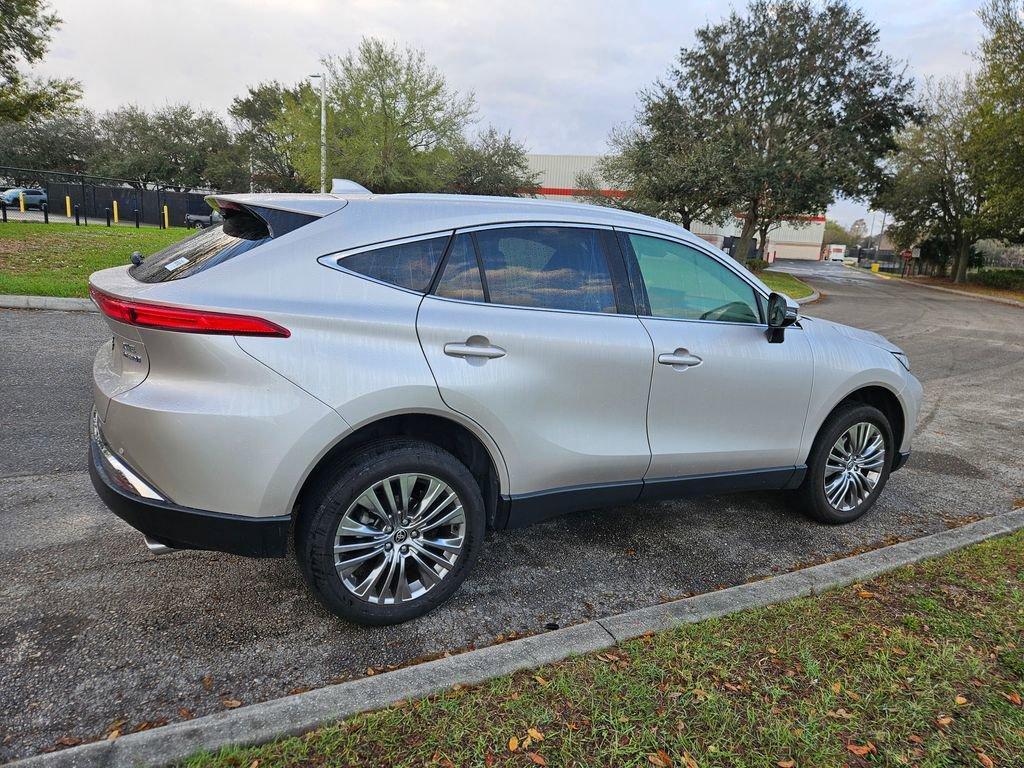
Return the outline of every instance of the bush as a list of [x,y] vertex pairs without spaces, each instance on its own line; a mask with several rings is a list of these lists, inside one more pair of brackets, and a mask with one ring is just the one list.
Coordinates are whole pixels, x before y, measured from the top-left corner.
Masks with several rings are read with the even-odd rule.
[[752,259],[747,261],[745,265],[748,270],[756,274],[765,270],[769,265],[767,261],[760,259]]
[[1024,269],[997,269],[993,270],[982,270],[970,278],[971,282],[991,288],[1013,290],[1024,290]]

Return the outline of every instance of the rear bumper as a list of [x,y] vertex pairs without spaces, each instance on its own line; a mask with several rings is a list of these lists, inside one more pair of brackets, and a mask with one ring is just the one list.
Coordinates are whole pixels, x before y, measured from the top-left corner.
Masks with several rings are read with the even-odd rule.
[[126,522],[149,538],[176,549],[208,550],[253,557],[282,557],[286,555],[291,522],[290,516],[266,517],[259,518],[208,512],[176,505],[167,500],[109,451],[95,426],[90,442],[90,477],[97,492],[109,509]]

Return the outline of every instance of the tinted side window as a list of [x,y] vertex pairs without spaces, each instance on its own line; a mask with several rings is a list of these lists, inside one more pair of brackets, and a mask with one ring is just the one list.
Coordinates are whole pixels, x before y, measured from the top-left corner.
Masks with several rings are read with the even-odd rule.
[[635,254],[648,296],[651,316],[660,317],[754,323],[760,323],[760,313],[754,289],[732,271],[712,258],[694,249],[681,244],[658,238],[631,234],[629,240]]
[[354,272],[388,283],[418,292],[425,292],[428,288],[431,280],[449,239],[448,235],[379,248],[342,257],[338,261],[338,265]]
[[438,296],[469,301],[484,302],[485,298],[480,272],[471,235],[463,233],[456,238],[448,255],[442,275],[436,290]]
[[596,229],[561,227],[514,227],[484,230],[474,233],[482,261],[490,302],[500,304],[594,312],[613,313],[617,311],[612,279],[603,245],[602,231]]

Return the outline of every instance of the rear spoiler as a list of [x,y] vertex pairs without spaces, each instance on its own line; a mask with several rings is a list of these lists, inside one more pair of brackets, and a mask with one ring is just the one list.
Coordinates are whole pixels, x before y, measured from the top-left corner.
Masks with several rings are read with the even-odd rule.
[[249,209],[259,209],[301,214],[318,218],[339,211],[347,205],[348,201],[344,198],[328,194],[300,194],[268,193],[266,194],[215,194],[204,197],[207,204],[215,210],[219,211],[223,208],[229,208],[233,205]]

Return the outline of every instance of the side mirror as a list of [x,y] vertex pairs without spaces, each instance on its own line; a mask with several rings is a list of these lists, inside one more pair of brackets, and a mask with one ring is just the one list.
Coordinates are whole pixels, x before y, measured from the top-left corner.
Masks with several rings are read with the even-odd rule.
[[767,315],[768,327],[768,342],[773,343],[781,343],[784,339],[784,329],[800,320],[799,305],[793,300],[783,294],[772,292],[769,298]]

